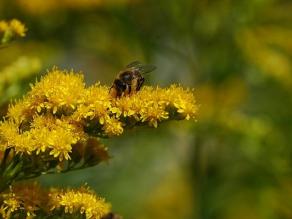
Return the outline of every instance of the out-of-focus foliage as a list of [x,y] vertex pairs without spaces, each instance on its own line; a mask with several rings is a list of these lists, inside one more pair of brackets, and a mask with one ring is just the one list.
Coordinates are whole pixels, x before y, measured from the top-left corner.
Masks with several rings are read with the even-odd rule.
[[[115,209],[127,218],[153,218],[160,214],[172,218],[292,218],[291,168],[292,116],[292,61],[292,4],[290,0],[247,0],[243,1],[215,0],[156,1],[152,0],[122,1],[76,1],[59,1],[57,7],[54,0],[41,5],[36,1],[15,1],[3,0],[0,4],[0,11],[4,20],[16,16],[25,22],[30,30],[26,39],[21,45],[12,45],[6,49],[5,54],[9,62],[0,61],[2,65],[13,62],[18,55],[29,55],[38,56],[45,60],[44,67],[54,64],[87,72],[86,78],[91,84],[98,79],[110,85],[117,72],[131,60],[146,60],[156,65],[159,71],[152,73],[146,79],[146,83],[167,85],[176,82],[196,88],[196,93],[200,98],[200,116],[196,125],[187,123],[178,127],[176,123],[163,126],[153,134],[146,129],[137,133],[117,139],[105,140],[114,158],[109,162],[109,166],[100,166],[93,170],[68,175],[64,178],[56,176],[43,178],[44,183],[59,185],[60,183],[77,185],[86,181],[113,203]],[[0,50],[1,58],[4,53]]]
[[16,59],[14,62],[0,70],[0,105],[11,100],[11,98],[14,98],[21,93],[23,93],[23,86],[27,86],[27,82],[36,74],[40,71],[41,67],[41,62],[39,58],[33,57],[28,57],[24,56]]
[[24,11],[32,15],[39,15],[41,16],[47,13],[51,13],[53,11],[59,10],[70,9],[79,10],[92,8],[97,7],[111,6],[111,5],[115,6],[119,6],[119,5],[123,6],[124,4],[129,3],[135,2],[135,0],[65,0],[61,1],[55,0],[47,1],[45,2],[41,0],[33,0],[29,1],[21,0],[17,0],[17,5]]

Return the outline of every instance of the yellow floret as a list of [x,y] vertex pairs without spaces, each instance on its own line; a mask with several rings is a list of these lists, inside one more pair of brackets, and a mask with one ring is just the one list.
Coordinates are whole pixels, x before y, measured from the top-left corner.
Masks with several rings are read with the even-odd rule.
[[104,124],[103,129],[106,135],[110,136],[121,135],[123,133],[123,129],[122,124],[119,120],[115,119],[116,118],[107,117],[105,120]]

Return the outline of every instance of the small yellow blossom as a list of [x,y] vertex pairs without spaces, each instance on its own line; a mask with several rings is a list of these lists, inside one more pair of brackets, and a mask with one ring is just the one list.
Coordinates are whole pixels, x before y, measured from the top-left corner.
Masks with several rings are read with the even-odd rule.
[[39,184],[35,182],[31,183],[20,183],[16,185],[12,186],[11,186],[9,195],[14,194],[15,198],[16,197],[20,204],[20,206],[18,210],[23,212],[26,213],[26,218],[34,218],[34,216],[36,216],[38,210],[39,210],[44,207],[47,203],[47,191],[41,188]]
[[29,154],[34,150],[34,143],[30,136],[27,132],[20,134],[19,131],[19,127],[13,122],[9,120],[5,121],[0,123],[0,134],[1,142],[0,149],[3,151],[8,148],[14,148],[14,149],[17,153],[21,153],[25,152]]
[[50,195],[50,199],[51,211],[60,209],[64,209],[64,212],[68,214],[74,214],[79,213],[86,216],[86,219],[100,219],[104,216],[110,212],[111,206],[110,204],[106,203],[104,199],[97,197],[93,192],[86,188],[82,188],[80,189],[71,190],[63,191],[53,190]]
[[166,120],[169,118],[168,113],[168,112],[156,103],[154,103],[150,106],[147,106],[141,110],[141,118],[142,122],[143,122],[147,121],[150,126],[154,126],[156,129],[158,125],[158,122],[161,122],[162,120]]
[[9,208],[11,212],[13,212],[17,210],[20,206],[20,204],[18,200],[14,197],[14,193],[13,196],[8,198],[7,199],[3,201],[5,206],[7,206],[3,208],[6,209],[4,208]]
[[124,96],[120,98],[115,100],[115,106],[112,111],[114,113],[118,116],[118,117],[122,115],[124,117],[129,117],[135,115],[135,114],[140,111],[136,108],[137,105],[137,97],[136,99],[134,95],[130,97],[128,96]]
[[122,123],[118,120],[112,117],[107,117],[105,121],[105,123],[103,127],[103,129],[106,135],[111,136],[120,135],[124,132],[123,131]]
[[167,91],[168,100],[167,100],[171,106],[173,106],[177,109],[177,113],[179,113],[184,119],[188,120],[192,118],[193,119],[194,119],[196,115],[198,110],[198,106],[197,106],[193,91],[186,89],[186,90],[181,87],[176,85],[172,85]]
[[24,37],[27,30],[25,26],[20,21],[16,19],[14,19],[10,21],[9,25],[12,31],[16,33],[19,36]]
[[16,101],[14,104],[10,104],[8,109],[7,116],[9,118],[14,121],[15,121],[15,123],[20,125],[25,119],[29,118],[33,115],[33,111],[30,108],[30,103],[25,97],[24,99],[20,101]]
[[2,39],[2,43],[6,43],[10,41],[12,39],[17,36],[20,37],[24,37],[27,30],[27,29],[24,24],[22,24],[19,20],[15,19],[14,19],[10,21],[0,21],[0,34],[3,35]]
[[21,205],[21,204],[20,200],[18,200],[15,194],[11,192],[12,193],[2,195],[4,200],[0,208],[0,212],[3,218],[8,219],[9,219],[14,212],[20,209]]

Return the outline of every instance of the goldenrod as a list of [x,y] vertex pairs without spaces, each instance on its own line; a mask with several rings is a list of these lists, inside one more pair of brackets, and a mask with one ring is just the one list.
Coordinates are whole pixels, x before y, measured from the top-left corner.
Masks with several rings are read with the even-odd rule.
[[8,112],[6,120],[0,124],[1,150],[8,148],[12,148],[18,153],[36,154],[45,153],[61,161],[70,159],[70,154],[75,144],[81,141],[85,141],[89,136],[97,136],[102,137],[118,135],[122,134],[125,128],[143,124],[155,127],[161,122],[167,120],[195,118],[197,110],[196,100],[192,91],[177,85],[173,85],[168,88],[150,87],[144,87],[138,92],[130,96],[123,96],[120,98],[114,98],[109,95],[109,87],[103,86],[98,83],[86,89],[82,75],[53,68],[54,69],[50,72],[34,85],[31,86],[31,91],[21,100],[10,106]]
[[[184,89],[180,86],[174,84],[168,88],[150,87],[144,87],[138,92],[129,96],[123,96],[119,98],[112,97],[109,92],[109,87],[96,84],[87,88],[81,74],[76,74],[72,71],[68,72],[55,68],[38,82],[31,86],[31,90],[20,100],[9,106],[7,115],[0,125],[0,150],[4,155],[2,166],[9,165],[9,170],[3,172],[1,185],[1,191],[14,181],[33,177],[50,172],[71,170],[75,168],[83,168],[94,165],[109,158],[106,148],[99,142],[97,137],[107,137],[120,135],[128,128],[135,126],[148,125],[156,128],[163,121],[195,118],[197,110],[196,101],[192,90]],[[86,217],[99,219],[106,215],[110,212],[110,205],[86,188],[82,188],[78,190],[62,190],[56,189],[49,192],[44,191],[42,200],[36,197],[31,197],[36,191],[40,194],[43,190],[36,186],[26,187],[22,191],[18,185],[12,192],[1,195],[2,201],[0,212],[5,219],[13,215],[24,215],[28,218],[34,217],[40,211],[50,211],[54,214],[62,211],[66,214],[80,214]],[[42,203],[49,203],[51,208],[47,210]],[[34,201],[27,200],[26,196]]]
[[89,219],[99,219],[108,214],[111,209],[111,205],[102,198],[95,195],[94,192],[87,187],[82,187],[78,189],[67,189],[51,188],[50,190],[42,188],[36,183],[22,183],[9,187],[11,189],[0,194],[0,216],[5,219],[14,218],[33,218],[39,215],[51,215],[60,216],[66,214],[72,215],[72,218],[82,215]]

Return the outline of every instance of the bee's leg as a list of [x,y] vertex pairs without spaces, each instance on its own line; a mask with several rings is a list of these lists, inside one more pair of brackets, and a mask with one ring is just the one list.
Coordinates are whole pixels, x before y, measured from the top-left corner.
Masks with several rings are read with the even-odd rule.
[[139,79],[137,85],[136,91],[139,91],[141,88],[143,84],[145,79],[143,77]]
[[129,94],[130,94],[132,89],[130,84],[129,86],[128,84],[128,89],[127,89]]
[[136,93],[137,90],[138,80],[139,79],[135,78],[130,82],[132,83],[128,86],[130,86],[129,91],[130,94],[132,94]]
[[109,93],[112,97],[116,98],[117,96],[117,90],[113,84],[110,88]]

